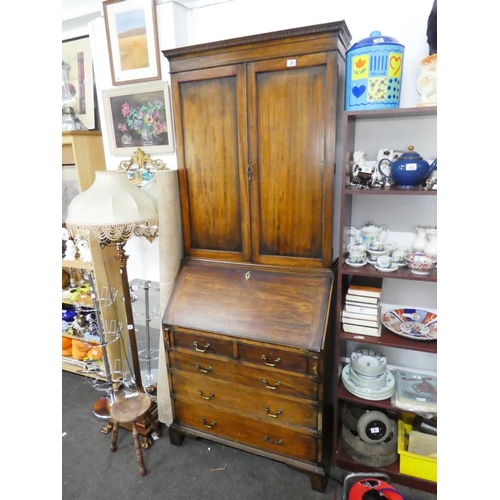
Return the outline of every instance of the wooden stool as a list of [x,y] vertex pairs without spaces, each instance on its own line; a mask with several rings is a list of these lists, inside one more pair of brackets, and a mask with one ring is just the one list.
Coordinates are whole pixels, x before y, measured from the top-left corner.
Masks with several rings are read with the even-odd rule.
[[[136,457],[139,465],[140,476],[146,476],[147,472],[144,465],[142,450],[139,439],[136,421],[142,417],[148,414],[151,404],[151,399],[147,394],[141,392],[127,396],[121,396],[111,405],[110,410],[111,418],[113,421],[113,426],[111,446],[112,453],[117,449],[116,445],[118,434],[119,423],[132,423],[132,431],[136,453]],[[156,420],[149,415],[150,420],[153,427],[158,436],[161,436],[158,425]]]

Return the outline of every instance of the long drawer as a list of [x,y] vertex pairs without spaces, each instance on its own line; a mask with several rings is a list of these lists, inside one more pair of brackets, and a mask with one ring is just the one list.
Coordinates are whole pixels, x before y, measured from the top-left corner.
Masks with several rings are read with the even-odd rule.
[[318,382],[314,377],[295,374],[287,371],[268,367],[259,367],[229,359],[223,359],[212,356],[182,352],[178,350],[170,350],[167,352],[169,369],[175,369],[193,373],[202,374],[209,379],[216,379],[229,381],[256,389],[264,389],[274,392],[278,395],[285,395],[308,399],[314,401],[318,401]]
[[172,369],[171,374],[172,391],[175,397],[188,398],[202,404],[209,403],[232,410],[243,412],[256,417],[262,417],[281,423],[289,424],[312,429],[318,429],[318,406],[316,402],[281,396],[270,390],[256,390],[247,386],[178,371]]
[[238,413],[230,413],[209,404],[197,404],[177,399],[174,403],[175,421],[179,424],[195,430],[205,432],[249,446],[285,457],[290,457],[307,462],[316,463],[321,461],[320,452],[320,442],[316,433],[298,432],[295,427],[287,427],[250,416],[244,416]]

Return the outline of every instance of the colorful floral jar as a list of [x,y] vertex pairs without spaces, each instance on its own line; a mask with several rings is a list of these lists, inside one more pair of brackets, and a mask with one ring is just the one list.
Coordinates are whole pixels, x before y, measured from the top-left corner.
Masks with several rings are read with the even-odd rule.
[[402,76],[404,51],[404,46],[392,37],[384,36],[378,31],[373,31],[370,36],[354,44],[347,52],[346,90],[345,101],[345,111],[351,111],[381,109],[395,108],[399,107]]

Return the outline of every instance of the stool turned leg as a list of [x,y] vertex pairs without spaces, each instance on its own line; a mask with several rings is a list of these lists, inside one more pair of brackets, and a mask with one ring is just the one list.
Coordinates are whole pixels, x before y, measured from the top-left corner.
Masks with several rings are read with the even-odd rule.
[[134,443],[136,451],[136,457],[139,465],[140,475],[142,476],[146,476],[147,472],[144,465],[142,450],[141,446],[139,441],[138,432],[135,421],[133,423],[132,421]]
[[118,433],[118,428],[119,426],[117,421],[116,420],[113,424],[112,438],[111,442],[111,446],[110,448],[112,452],[115,452],[117,448],[116,446]]

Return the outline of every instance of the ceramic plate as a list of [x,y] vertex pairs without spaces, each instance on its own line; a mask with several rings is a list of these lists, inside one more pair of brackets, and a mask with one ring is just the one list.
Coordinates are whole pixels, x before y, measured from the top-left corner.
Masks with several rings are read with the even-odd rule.
[[419,340],[437,340],[437,315],[433,313],[420,309],[404,308],[406,309],[398,309],[389,311],[383,314],[381,319],[382,323],[387,329],[396,334],[404,337]]

